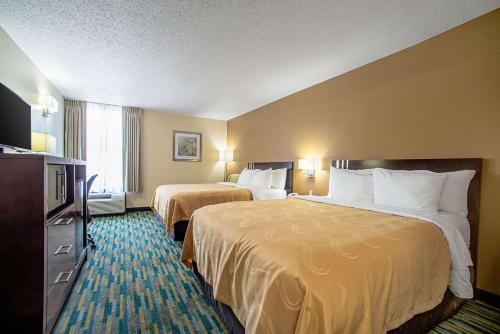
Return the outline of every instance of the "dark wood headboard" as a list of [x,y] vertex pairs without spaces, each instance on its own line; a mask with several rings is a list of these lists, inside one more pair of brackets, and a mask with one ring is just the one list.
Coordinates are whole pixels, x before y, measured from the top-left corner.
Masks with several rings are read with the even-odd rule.
[[[452,159],[407,159],[385,160],[332,160],[331,165],[334,167],[348,169],[355,169],[382,168],[400,170],[429,170],[435,172],[443,172],[463,170],[475,170],[476,173],[471,181],[468,191],[468,219],[470,226],[471,235],[470,240],[470,250],[472,259],[475,266],[477,266],[477,253],[478,241],[479,219],[481,180],[482,159],[478,158],[456,158]],[[472,276],[474,288],[476,283],[476,276],[477,268],[475,268]]]
[[290,161],[286,162],[248,162],[248,169],[278,169],[287,168],[287,173],[285,187],[287,194],[293,192],[293,167],[294,163]]

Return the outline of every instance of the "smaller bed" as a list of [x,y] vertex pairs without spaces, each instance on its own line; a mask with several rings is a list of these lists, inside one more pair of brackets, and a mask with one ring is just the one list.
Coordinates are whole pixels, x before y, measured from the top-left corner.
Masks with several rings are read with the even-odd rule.
[[285,199],[287,195],[293,191],[293,162],[256,162],[252,163],[248,163],[248,169],[253,170],[263,170],[270,169],[275,170],[286,169],[286,179],[284,185],[281,189],[240,184],[236,183],[222,182],[207,184],[175,184],[159,186],[155,191],[150,206],[163,222],[167,229],[168,234],[176,241],[183,241],[189,220],[194,211],[205,206],[210,205],[238,201],[264,200]]

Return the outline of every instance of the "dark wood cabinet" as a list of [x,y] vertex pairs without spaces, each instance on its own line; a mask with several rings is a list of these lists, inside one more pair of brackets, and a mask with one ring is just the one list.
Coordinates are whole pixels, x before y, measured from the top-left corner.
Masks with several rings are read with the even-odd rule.
[[[0,317],[2,321],[2,329],[22,333],[50,333],[87,255],[86,248],[86,179],[85,162],[52,156],[29,154],[0,154],[0,257],[1,261],[0,278]],[[56,178],[50,174],[52,170],[57,170]]]

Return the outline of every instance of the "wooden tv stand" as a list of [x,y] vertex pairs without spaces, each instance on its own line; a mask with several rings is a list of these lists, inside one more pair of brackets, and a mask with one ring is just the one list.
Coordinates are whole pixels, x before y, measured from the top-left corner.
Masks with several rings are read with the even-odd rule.
[[[0,153],[0,257],[2,261],[0,280],[0,305],[3,331],[7,332],[28,333],[51,333],[63,305],[87,256],[86,231],[86,162],[47,155],[29,154],[12,154]],[[51,164],[65,166],[66,174],[65,191],[66,203],[47,213],[48,193],[47,166]]]

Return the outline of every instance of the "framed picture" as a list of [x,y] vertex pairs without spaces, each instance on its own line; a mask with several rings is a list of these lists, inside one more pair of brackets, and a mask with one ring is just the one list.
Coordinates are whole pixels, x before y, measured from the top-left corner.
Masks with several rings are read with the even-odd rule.
[[194,161],[198,162],[201,161],[202,143],[202,134],[194,132],[174,131],[173,146],[173,161]]

